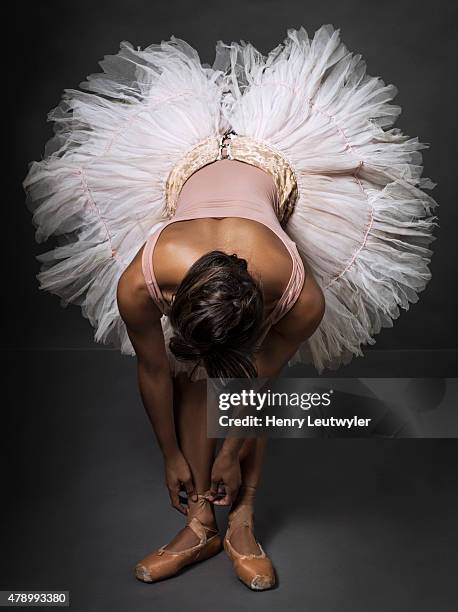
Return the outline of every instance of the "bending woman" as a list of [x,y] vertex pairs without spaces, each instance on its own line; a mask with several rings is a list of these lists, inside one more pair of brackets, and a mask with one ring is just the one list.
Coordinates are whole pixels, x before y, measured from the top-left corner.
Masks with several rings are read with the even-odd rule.
[[[435,185],[422,175],[422,143],[392,126],[402,109],[391,103],[397,88],[367,74],[364,60],[341,43],[339,30],[324,24],[311,39],[304,28],[290,28],[284,41],[264,56],[250,42],[217,43],[214,65],[202,64],[195,49],[176,37],[141,49],[123,41],[119,52],[100,61],[104,72],[90,75],[78,90],[66,90],[59,105],[49,115],[56,131],[40,161],[32,163],[24,183],[39,242],[55,236],[59,246],[41,255],[40,288],[60,296],[62,305],[78,304],[95,329],[95,340],[118,347],[123,354],[137,356],[141,395],[162,449],[172,504],[187,515],[187,525],[169,544],[144,558],[137,567],[137,576],[145,581],[175,574],[183,565],[213,555],[221,546],[213,512],[215,505],[231,505],[229,529],[223,542],[239,577],[252,588],[265,589],[274,583],[273,567],[253,534],[253,505],[265,447],[261,440],[226,440],[215,457],[214,442],[205,436],[205,377],[275,376],[285,364],[312,363],[318,372],[346,364],[388,326],[416,300],[429,281],[436,202],[424,192]],[[180,485],[188,490],[188,506],[179,503]]]
[[[200,169],[187,180],[180,193],[174,218],[151,236],[121,277],[118,287],[118,305],[137,356],[139,385],[143,401],[157,436],[164,457],[166,480],[172,506],[187,515],[187,525],[169,544],[150,554],[136,566],[136,577],[149,582],[174,574],[185,565],[216,554],[222,545],[216,526],[214,505],[230,505],[229,524],[224,543],[238,576],[253,589],[271,588],[275,580],[273,566],[253,534],[253,506],[264,454],[265,439],[225,439],[215,459],[215,440],[206,438],[206,379],[193,382],[185,371],[172,376],[161,323],[162,314],[169,317],[174,333],[169,346],[177,360],[203,364],[210,377],[274,376],[279,372],[306,339],[314,332],[324,313],[323,294],[310,272],[305,269],[292,241],[282,229],[275,215],[276,190],[272,176],[254,166],[235,160],[222,159]],[[180,503],[179,493],[183,487],[188,493],[188,507]]]

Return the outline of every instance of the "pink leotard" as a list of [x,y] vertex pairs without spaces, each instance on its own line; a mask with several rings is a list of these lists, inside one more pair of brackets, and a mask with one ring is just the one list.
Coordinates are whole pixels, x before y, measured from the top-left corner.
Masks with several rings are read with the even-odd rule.
[[215,218],[236,217],[245,218],[257,221],[271,229],[282,241],[290,253],[292,260],[292,272],[286,289],[266,321],[268,327],[279,321],[290,309],[298,298],[304,283],[305,275],[304,266],[295,243],[283,230],[275,213],[274,204],[277,194],[274,181],[268,173],[250,164],[236,160],[223,158],[201,168],[190,176],[184,184],[179,196],[174,217],[166,222],[148,238],[144,246],[142,258],[142,268],[149,293],[163,314],[167,315],[171,307],[165,300],[155,278],[153,266],[153,251],[160,234],[167,225],[178,221],[202,218]]

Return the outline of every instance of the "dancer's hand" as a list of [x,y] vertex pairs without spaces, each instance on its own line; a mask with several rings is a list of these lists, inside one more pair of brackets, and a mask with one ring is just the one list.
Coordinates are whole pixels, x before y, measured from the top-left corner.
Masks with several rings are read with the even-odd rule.
[[165,469],[166,483],[169,493],[172,506],[185,516],[188,512],[188,508],[181,503],[179,497],[180,491],[184,489],[187,493],[188,499],[191,497],[192,501],[197,501],[197,495],[194,484],[191,471],[185,458],[181,452],[177,452],[173,456],[165,458]]
[[216,505],[220,505],[225,506],[230,505],[236,500],[241,483],[241,473],[238,453],[226,452],[222,449],[218,454],[213,465],[211,475],[211,487],[207,498]]

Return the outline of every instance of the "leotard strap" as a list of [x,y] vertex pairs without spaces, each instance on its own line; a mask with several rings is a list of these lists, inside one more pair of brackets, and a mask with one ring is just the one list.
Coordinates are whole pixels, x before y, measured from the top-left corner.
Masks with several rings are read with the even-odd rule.
[[[269,317],[270,325],[274,325],[284,317],[295,304],[302,290],[305,280],[305,273],[304,264],[296,246],[294,242],[286,242],[279,233],[275,232],[283,242],[291,255],[292,263],[292,270],[289,281],[286,288]],[[271,226],[272,231],[276,231]]]
[[142,268],[143,274],[148,291],[152,299],[156,304],[163,315],[167,315],[170,309],[169,305],[164,298],[159,286],[154,272],[153,261],[153,255],[154,249],[160,234],[165,227],[170,223],[174,221],[172,220],[166,222],[157,230],[150,235],[144,246],[142,256]]

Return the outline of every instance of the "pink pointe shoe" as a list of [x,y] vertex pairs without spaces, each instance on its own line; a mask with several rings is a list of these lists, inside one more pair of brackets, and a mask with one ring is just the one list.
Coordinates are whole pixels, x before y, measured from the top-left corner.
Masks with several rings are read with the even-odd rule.
[[[136,578],[144,582],[154,582],[174,576],[183,568],[188,565],[205,560],[217,554],[222,548],[222,541],[219,533],[217,529],[204,525],[196,516],[186,524],[200,540],[197,544],[181,551],[173,551],[167,550],[165,545],[149,554],[140,561],[135,567],[135,574]],[[199,499],[203,504],[203,496],[198,495]]]

